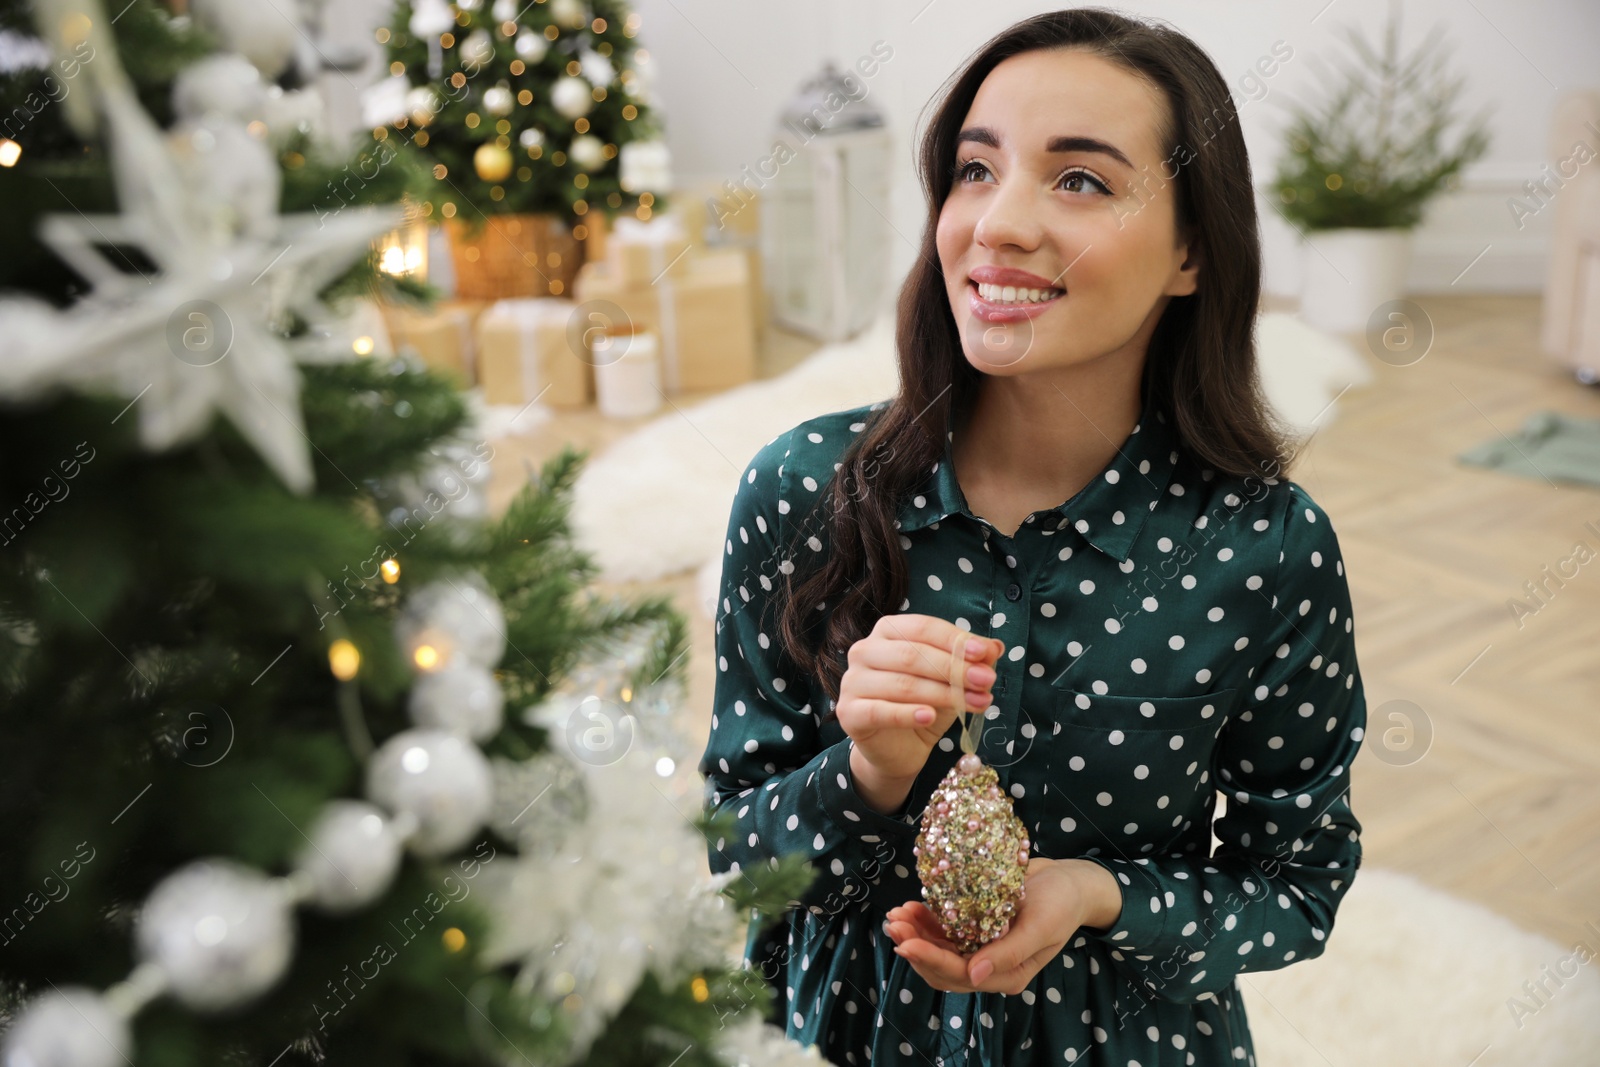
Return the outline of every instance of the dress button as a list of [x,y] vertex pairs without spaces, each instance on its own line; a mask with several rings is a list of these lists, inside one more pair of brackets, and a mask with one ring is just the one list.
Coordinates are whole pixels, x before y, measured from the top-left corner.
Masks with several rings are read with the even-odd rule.
[[1006,593],[1007,599],[1014,602],[1020,599],[1021,590],[1018,584],[1013,583],[1008,586]]

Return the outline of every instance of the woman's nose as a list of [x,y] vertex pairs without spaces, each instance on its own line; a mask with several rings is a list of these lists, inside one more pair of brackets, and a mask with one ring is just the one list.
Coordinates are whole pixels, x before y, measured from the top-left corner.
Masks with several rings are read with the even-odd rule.
[[974,240],[988,248],[1011,244],[1026,250],[1037,246],[1041,227],[1038,221],[1043,206],[1020,177],[999,180],[986,200],[974,231]]

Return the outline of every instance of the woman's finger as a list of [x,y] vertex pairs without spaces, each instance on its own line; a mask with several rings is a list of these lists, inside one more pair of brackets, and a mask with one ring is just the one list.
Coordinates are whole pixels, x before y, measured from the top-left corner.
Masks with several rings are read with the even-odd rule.
[[918,972],[929,978],[930,984],[936,981],[944,988],[970,991],[965,958],[951,950],[937,946],[921,938],[911,938],[895,947],[895,952],[905,958],[917,968]]
[[[850,666],[884,673],[910,675],[948,686],[951,668],[952,642],[936,645],[913,639],[892,640],[864,640],[856,646],[856,656]],[[969,636],[966,647],[967,669],[984,667],[992,671],[1000,646],[997,640]]]
[[918,936],[931,943],[959,954],[959,951],[950,939],[932,911],[921,903],[911,905],[907,905],[905,909],[907,919],[913,926]]
[[[849,690],[854,697],[897,705],[924,705],[946,710],[952,702],[948,674],[943,680],[935,681],[905,672],[851,667]],[[967,679],[964,683],[969,708],[985,709],[992,701],[992,688],[995,678],[992,669],[974,663],[971,668],[981,668],[989,673],[978,680]]]
[[1026,985],[1066,943],[1044,945],[1016,966],[1004,970],[996,969],[980,978],[975,977],[982,971],[977,970],[977,957],[969,960],[968,979],[976,988],[983,991],[1008,992]]

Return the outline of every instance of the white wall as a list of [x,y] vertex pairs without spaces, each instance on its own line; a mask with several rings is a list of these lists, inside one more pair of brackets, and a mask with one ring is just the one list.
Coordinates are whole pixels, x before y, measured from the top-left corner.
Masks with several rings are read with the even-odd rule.
[[[843,68],[884,40],[895,55],[868,84],[871,96],[890,117],[895,169],[890,217],[894,228],[893,276],[901,276],[914,255],[923,209],[911,166],[918,120],[943,83],[984,40],[1013,22],[1054,5],[948,0],[892,0],[795,5],[734,3],[729,0],[639,0],[644,39],[657,57],[676,170],[686,180],[725,180],[770,151],[770,125],[783,102],[829,55]],[[1467,112],[1493,102],[1491,152],[1468,172],[1459,191],[1437,201],[1418,233],[1411,282],[1415,290],[1536,291],[1542,284],[1549,212],[1540,212],[1518,231],[1506,201],[1539,173],[1546,159],[1546,126],[1558,87],[1600,86],[1600,6],[1586,0],[1548,0],[1537,5],[1500,0],[1410,0],[1404,6],[1405,41],[1415,41],[1437,21],[1448,26],[1459,68],[1468,73]],[[1170,21],[1207,49],[1235,89],[1258,187],[1272,176],[1283,115],[1278,101],[1315,89],[1314,58],[1337,47],[1333,27],[1350,21],[1381,26],[1387,7],[1383,0],[1344,0],[1286,3],[1276,0],[1213,2],[1143,0],[1118,9]],[[1275,213],[1262,213],[1270,291],[1289,293],[1298,288],[1299,238]],[[1249,102],[1239,82],[1279,39],[1295,53],[1266,84],[1266,96]]]
[[[919,120],[946,79],[990,36],[1023,17],[1058,6],[996,0],[816,0],[801,4],[754,0],[634,0],[643,21],[641,40],[655,58],[675,174],[683,183],[740,180],[746,166],[772,154],[774,120],[786,100],[831,57],[845,69],[883,40],[894,54],[867,83],[870,99],[888,115],[893,140],[891,204],[881,205],[893,228],[892,277],[901,277],[914,256],[924,209],[911,165]],[[1546,164],[1548,120],[1559,89],[1600,86],[1600,5],[1591,0],[1404,0],[1404,44],[1415,43],[1436,22],[1447,26],[1458,69],[1468,74],[1465,112],[1492,104],[1490,153],[1466,173],[1461,189],[1436,201],[1418,234],[1410,282],[1414,291],[1537,291],[1542,285],[1551,211],[1541,211],[1519,230],[1507,204]],[[1234,89],[1258,188],[1272,177],[1283,117],[1280,102],[1316,89],[1315,62],[1336,52],[1335,27],[1356,21],[1375,34],[1386,16],[1387,0],[1138,0],[1115,5],[1121,11],[1168,20],[1207,49]],[[1278,216],[1262,206],[1268,290],[1288,294],[1298,286],[1300,240]],[[1249,102],[1240,81],[1279,40],[1294,53],[1265,84],[1266,96]],[[385,0],[334,0],[341,13],[328,20],[355,33],[386,19]]]

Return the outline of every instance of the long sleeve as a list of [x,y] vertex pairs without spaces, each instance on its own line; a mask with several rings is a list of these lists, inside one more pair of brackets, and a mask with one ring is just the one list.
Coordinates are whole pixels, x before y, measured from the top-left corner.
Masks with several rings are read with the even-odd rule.
[[743,473],[728,522],[714,641],[717,670],[709,740],[698,768],[705,778],[706,809],[735,813],[737,831],[713,843],[708,855],[713,873],[736,871],[795,852],[808,857],[818,874],[799,902],[815,913],[830,913],[882,892],[897,905],[919,896],[912,850],[918,825],[909,816],[889,817],[870,809],[855,791],[849,765],[850,738],[824,744],[819,715],[806,700],[813,688],[775,640],[780,575],[793,565],[779,551],[791,537],[785,517],[791,508],[803,515],[814,501],[819,478],[789,477],[784,467],[793,430],[760,448]]
[[1365,734],[1366,706],[1356,660],[1350,599],[1337,538],[1326,513],[1299,487],[1290,482],[1267,641],[1254,647],[1261,660],[1251,674],[1253,688],[1220,734],[1213,764],[1228,802],[1214,829],[1220,844],[1213,856],[1089,857],[1110,869],[1123,888],[1123,911],[1110,930],[1083,929],[1084,935],[1103,940],[1156,998],[1190,1002],[1228,988],[1238,973],[1277,969],[1323,953],[1339,903],[1361,865],[1360,825],[1350,806],[1350,766]]

